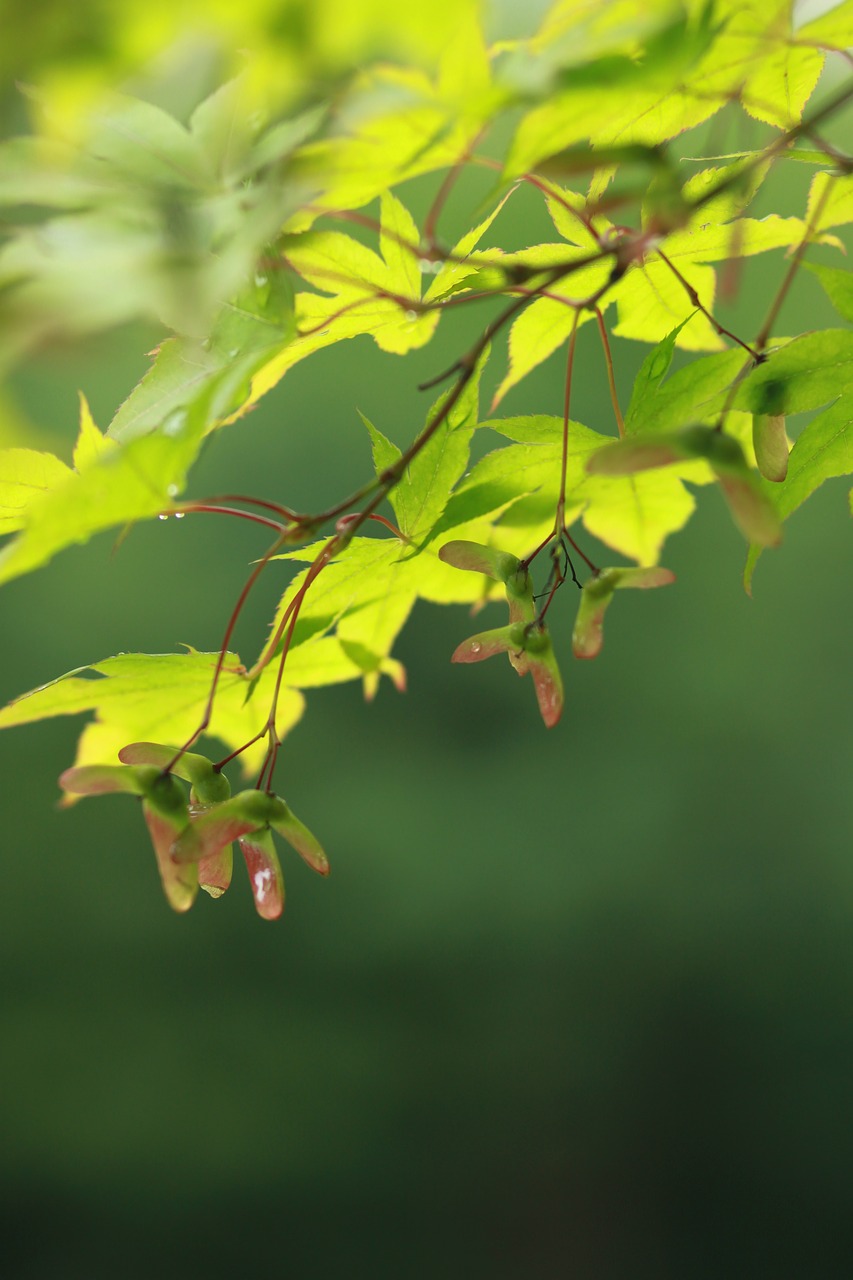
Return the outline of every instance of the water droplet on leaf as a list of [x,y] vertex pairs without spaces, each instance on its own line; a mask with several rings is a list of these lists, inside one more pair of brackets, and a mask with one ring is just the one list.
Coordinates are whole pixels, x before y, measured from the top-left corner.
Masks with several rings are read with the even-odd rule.
[[186,513],[182,511],[178,511],[180,512],[175,512],[175,519],[183,519]]

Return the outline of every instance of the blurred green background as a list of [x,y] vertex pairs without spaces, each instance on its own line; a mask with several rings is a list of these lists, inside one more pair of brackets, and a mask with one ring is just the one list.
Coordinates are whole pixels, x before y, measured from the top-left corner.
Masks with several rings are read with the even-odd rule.
[[[502,663],[452,668],[448,654],[471,627],[463,610],[419,607],[398,648],[410,676],[407,696],[386,687],[369,707],[355,686],[310,693],[308,714],[282,750],[280,789],[328,847],[334,871],[327,883],[287,860],[288,908],[277,926],[257,921],[240,867],[231,893],[177,918],[166,907],[140,816],[123,796],[58,811],[55,777],[71,762],[79,721],[57,721],[0,735],[3,840],[0,1215],[4,1275],[26,1278],[262,1275],[626,1279],[638,1277],[846,1277],[853,1122],[853,884],[849,666],[853,628],[850,521],[843,483],[832,484],[791,521],[782,550],[763,557],[750,601],[739,586],[745,548],[716,492],[700,491],[698,515],[664,554],[679,580],[669,591],[619,598],[597,663],[570,660],[571,599],[557,601],[568,710],[555,731],[543,730],[530,689]],[[117,552],[108,534],[2,591],[2,702],[62,672],[120,651],[215,648],[249,560],[266,544],[252,530],[204,517],[137,527]],[[368,471],[369,453],[356,406],[398,442],[412,437],[427,405],[413,388],[454,358],[463,330],[450,323],[434,346],[399,361],[360,338],[298,366],[255,413],[211,443],[192,480],[195,496],[233,487],[308,508],[335,499]],[[102,427],[143,369],[156,333],[136,328],[36,356],[10,379],[9,401],[46,443],[69,455],[82,387]],[[582,331],[576,417],[606,429],[612,417],[592,326]],[[560,412],[562,363],[558,356],[507,399],[506,412]],[[735,313],[744,332],[756,330],[779,259],[745,275]],[[236,647],[251,657],[283,581],[272,572],[241,622]],[[809,279],[787,315],[793,328],[832,322]],[[505,243],[544,232],[530,204],[496,224]],[[644,349],[616,343],[623,399]],[[784,175],[792,211],[800,211],[806,175]]]

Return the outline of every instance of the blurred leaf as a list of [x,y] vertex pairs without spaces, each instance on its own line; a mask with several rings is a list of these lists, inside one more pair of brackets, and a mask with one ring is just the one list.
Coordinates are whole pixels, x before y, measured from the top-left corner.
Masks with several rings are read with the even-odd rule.
[[293,331],[292,298],[288,279],[275,271],[269,277],[260,273],[251,287],[221,311],[208,342],[202,344],[178,337],[168,339],[156,350],[154,364],[116,413],[109,428],[109,436],[122,441],[129,441],[162,425],[171,415],[189,410],[200,402],[207,403],[210,420],[218,421],[245,409],[250,379],[268,358],[269,352],[288,340]]
[[807,207],[807,220],[815,233],[830,227],[848,224],[853,221],[853,176],[840,177],[833,174],[817,173],[811,183]]
[[[0,582],[8,581],[49,561],[57,552],[77,543],[84,543],[101,530],[156,516],[171,504],[184,485],[188,469],[199,451],[204,420],[189,421],[183,417],[164,424],[162,433],[134,440],[124,448],[105,451],[81,473],[68,472],[63,481],[31,500],[23,511],[19,535],[0,552]],[[52,476],[60,478],[54,459]]]
[[829,11],[798,28],[796,35],[797,41],[843,50],[853,45],[853,0],[841,0],[840,4],[834,4]]
[[73,474],[66,464],[52,454],[33,450],[13,448],[0,451],[0,533],[10,533],[25,527],[27,509],[40,497],[62,487]]

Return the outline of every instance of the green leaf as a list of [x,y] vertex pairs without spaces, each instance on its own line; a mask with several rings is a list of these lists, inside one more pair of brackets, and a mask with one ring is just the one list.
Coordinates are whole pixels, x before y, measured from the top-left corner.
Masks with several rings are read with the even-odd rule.
[[71,469],[53,454],[27,449],[13,448],[0,451],[0,533],[10,533],[23,528],[26,523],[28,509],[41,497],[63,487],[73,475]]
[[[382,350],[400,354],[426,343],[432,335],[438,322],[438,312],[421,313],[420,235],[410,213],[396,197],[386,192],[381,199],[380,255],[350,237],[335,231],[314,230],[284,239],[285,259],[305,280],[328,296],[321,304],[304,302],[307,320],[312,308],[318,308],[312,324],[321,327],[325,317],[331,332],[340,337],[369,332]],[[302,354],[299,346],[289,356],[285,352],[279,364],[289,367]]]
[[[668,535],[685,525],[696,505],[683,485],[680,473],[608,476],[587,474],[586,463],[610,439],[578,423],[570,422],[567,465],[566,518],[570,522],[582,515],[584,526],[613,549],[644,564],[654,564]],[[535,442],[514,445],[485,456],[473,467],[452,498],[440,527],[445,531],[492,513],[501,518],[500,528],[508,530],[514,504],[523,495],[539,495],[541,502],[540,524],[553,524],[559,485],[562,425],[560,419],[544,416],[490,420],[482,425]],[[697,464],[689,460],[683,473],[693,479],[697,474]],[[519,556],[527,554],[530,546],[517,546]]]
[[780,525],[773,507],[750,471],[739,442],[733,437],[710,428],[696,426],[680,431],[642,439],[627,439],[611,444],[594,455],[587,464],[591,473],[602,477],[633,476],[647,471],[658,475],[657,468],[671,468],[691,459],[706,460],[719,482],[735,522],[747,538],[762,545],[777,545],[781,537]]
[[373,463],[377,476],[381,476],[384,472],[398,461],[401,455],[400,449],[390,441],[369,421],[365,415],[360,413],[359,415],[367,430],[371,440]]
[[[454,488],[467,467],[471,440],[478,421],[479,379],[487,354],[438,428],[406,469],[398,485],[391,491],[390,500],[401,529],[413,542],[419,543],[427,539],[443,512]],[[439,397],[427,415],[426,426],[433,422],[450,396],[454,394],[452,390]]]
[[161,425],[168,416],[205,399],[211,421],[218,421],[246,408],[250,379],[268,360],[270,350],[276,350],[293,332],[292,298],[288,279],[278,271],[268,276],[261,274],[235,301],[222,307],[208,343],[202,344],[186,338],[169,338],[158,348],[153,366],[115,414],[108,435],[122,441],[132,440]]
[[184,485],[188,469],[195,458],[201,443],[202,425],[182,419],[164,423],[162,433],[135,440],[123,448],[105,452],[82,473],[69,473],[64,482],[31,501],[24,511],[20,534],[0,552],[0,584],[47,563],[54,555],[68,546],[86,542],[95,534],[108,528],[155,516],[170,505]]
[[645,358],[635,379],[630,403],[626,412],[624,422],[626,434],[630,435],[642,429],[643,422],[649,418],[649,404],[657,397],[663,382],[670,369],[675,349],[677,337],[687,320],[684,320],[664,337]]
[[420,234],[412,216],[400,200],[389,192],[384,192],[380,202],[380,251],[387,269],[386,280],[388,289],[414,299],[419,299],[421,294],[421,273],[419,252]]
[[500,200],[490,214],[470,231],[461,237],[452,248],[447,261],[441,264],[436,276],[424,294],[424,301],[428,302],[447,297],[456,291],[470,275],[471,269],[466,260],[497,217],[509,197],[507,192]]
[[76,472],[83,472],[91,465],[97,462],[114,447],[113,442],[106,438],[98,429],[93,420],[86,397],[80,392],[80,423],[78,437],[74,447],[73,460]]
[[675,232],[666,238],[661,247],[665,254],[682,272],[684,264],[691,262],[707,263],[741,258],[800,244],[807,232],[807,222],[797,217],[781,217],[771,214],[761,219],[741,218],[729,222],[717,221],[712,210],[704,206],[695,215],[698,226]]
[[[710,421],[721,409],[733,380],[744,366],[745,358],[741,350],[731,350],[696,359],[655,386],[640,371],[637,388],[632,398],[625,421],[626,436],[668,432],[693,423]],[[667,342],[666,337],[661,344],[662,349]]]
[[767,415],[790,414],[819,407],[853,387],[853,333],[845,330],[825,330],[798,337],[775,351],[742,382],[734,402],[736,407]]
[[843,0],[821,16],[806,23],[797,30],[796,35],[798,42],[813,43],[818,46],[844,50],[853,45],[853,0]]
[[[0,711],[0,729],[56,716],[95,711],[96,721],[87,727],[78,746],[77,765],[114,762],[127,743],[186,741],[201,721],[218,655],[193,652],[182,654],[123,654],[71,672],[19,698]],[[241,746],[261,728],[265,722],[276,672],[271,669],[264,673],[248,702],[249,680],[237,656],[228,653],[207,736],[221,740],[230,751]],[[282,737],[302,715],[302,697],[291,688],[284,689],[277,716],[277,731]],[[240,758],[247,773],[258,766],[266,748],[262,741]]]
[[[825,480],[839,476],[853,473],[853,402],[847,394],[811,421],[794,444],[789,457],[787,475],[783,484],[765,486],[766,497],[773,502],[780,519],[784,520],[802,505]],[[762,549],[759,545],[753,545],[750,550],[744,577],[745,588],[750,592],[753,574]]]
[[607,280],[608,270],[606,263],[569,278],[580,290],[570,297],[565,284],[548,290],[550,296],[537,298],[529,304],[513,324],[509,335],[509,369],[494,396],[491,407],[492,412],[510,389],[566,342],[574,328],[579,328],[593,319],[591,311],[583,311],[578,314],[571,304],[571,299],[590,295]]
[[[686,350],[714,351],[723,347],[723,342],[705,315],[698,311],[683,285],[662,260],[650,258],[644,264],[632,266],[611,293],[618,307],[619,322],[613,329],[613,335],[648,342],[658,342],[677,328],[676,346]],[[679,271],[709,311],[713,311],[716,283],[715,273],[711,267],[691,260],[677,264]]]
[[175,189],[191,190],[204,184],[207,174],[199,147],[188,131],[171,116],[152,104],[137,98],[113,95],[103,106],[93,120],[93,130],[87,142],[87,151],[113,171],[131,179],[168,190]]
[[840,177],[835,174],[820,172],[815,175],[811,184],[807,206],[807,217],[814,233],[830,227],[848,224],[853,221],[853,176]]
[[189,122],[189,133],[196,146],[200,159],[212,181],[226,185],[240,181],[257,163],[257,158],[252,155],[255,137],[262,122],[251,108],[252,93],[246,77],[238,77],[220,86],[194,109]]

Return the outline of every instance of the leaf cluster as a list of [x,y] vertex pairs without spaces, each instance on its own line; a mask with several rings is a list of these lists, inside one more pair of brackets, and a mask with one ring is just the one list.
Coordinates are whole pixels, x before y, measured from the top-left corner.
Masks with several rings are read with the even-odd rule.
[[[32,131],[0,142],[0,333],[7,366],[46,346],[143,318],[162,332],[149,369],[101,432],[84,399],[71,467],[53,454],[21,447],[0,452],[0,583],[36,569],[73,544],[154,517],[212,512],[257,522],[270,536],[229,615],[220,652],[114,656],[48,683],[0,710],[0,726],[91,711],[67,785],[90,791],[109,778],[157,810],[155,781],[188,766],[203,735],[227,748],[213,775],[235,759],[270,797],[279,744],[304,710],[304,689],[358,678],[372,698],[384,676],[406,689],[394,645],[417,600],[480,607],[506,597],[510,620],[462,641],[452,658],[466,664],[504,652],[518,675],[530,675],[544,723],[555,726],[563,709],[562,649],[588,659],[602,651],[604,615],[619,589],[667,586],[674,576],[659,564],[667,540],[687,524],[703,491],[718,488],[747,544],[747,587],[761,552],[780,543],[785,520],[829,478],[853,472],[853,335],[843,326],[777,334],[780,311],[805,281],[817,281],[842,321],[853,320],[853,282],[844,262],[844,231],[853,221],[853,160],[826,136],[853,98],[851,79],[820,81],[826,63],[849,70],[853,7],[849,0],[799,27],[788,0],[611,0],[595,7],[554,0],[535,30],[495,39],[491,12],[449,3],[351,6],[325,0],[284,6],[288,21],[272,27],[268,5],[214,9],[207,90],[171,109],[151,92],[80,91],[73,129],[55,127],[71,83],[39,84]],[[363,417],[374,469],[325,511],[302,511],[299,493],[269,500],[192,494],[193,467],[204,442],[241,418],[300,362],[345,340],[371,341],[392,359],[428,345],[451,310],[470,319],[470,333],[413,442],[396,443],[391,426]],[[185,810],[167,838],[152,832],[167,896],[183,909],[199,884],[199,834],[207,821]],[[597,329],[614,422],[580,423],[571,412],[580,327]],[[263,572],[285,576],[269,634],[249,665],[228,649],[245,597]],[[502,399],[559,349],[566,353],[565,396],[550,414],[499,416]],[[776,262],[778,285],[758,334],[737,332],[726,301],[756,255]],[[540,202],[552,228],[546,241],[513,248],[501,243],[501,212],[524,197]],[[778,167],[794,163],[813,170],[805,206],[796,214],[760,208]],[[550,604],[561,589],[580,589],[572,646],[550,633]],[[628,343],[648,347],[623,412],[613,368]],[[754,145],[733,155],[716,155],[714,120],[747,122]],[[122,757],[129,772],[101,774],[129,744],[166,743],[169,760]],[[488,195],[458,214],[468,172],[488,175]],[[171,7],[152,5],[151,27],[161,40],[177,32]],[[251,866],[272,867],[267,824],[247,854]],[[112,31],[103,67],[123,67],[133,54]],[[413,196],[412,179],[432,188],[425,212]],[[228,52],[236,30],[244,40],[239,67]]]

